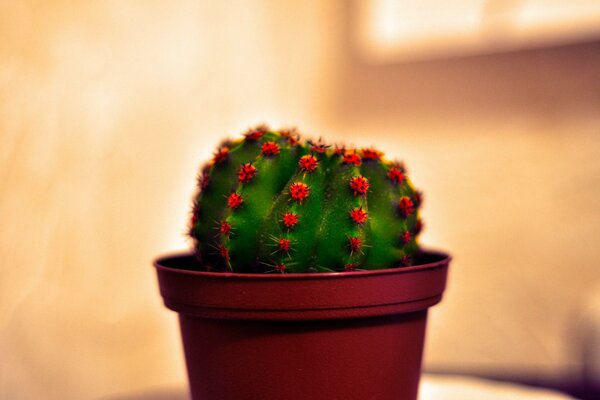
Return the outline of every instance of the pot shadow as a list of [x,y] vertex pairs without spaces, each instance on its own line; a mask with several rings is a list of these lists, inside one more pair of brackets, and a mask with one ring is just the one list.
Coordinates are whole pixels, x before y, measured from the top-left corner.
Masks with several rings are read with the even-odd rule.
[[181,386],[182,387],[163,388],[159,388],[140,391],[130,393],[126,393],[104,397],[100,400],[190,400],[190,396],[187,387]]
[[[181,318],[183,324],[199,325],[195,328],[203,332],[205,340],[211,337],[217,338],[220,343],[228,342],[240,344],[259,338],[268,339],[269,337],[294,336],[302,336],[306,334],[318,334],[324,332],[330,332],[333,336],[335,331],[358,332],[374,327],[384,328],[386,326],[408,325],[417,324],[427,316],[427,311],[418,311],[409,313],[392,315],[347,319],[321,320],[279,321],[260,321],[248,320],[219,320],[199,318]],[[199,331],[195,331],[194,335],[198,335]]]

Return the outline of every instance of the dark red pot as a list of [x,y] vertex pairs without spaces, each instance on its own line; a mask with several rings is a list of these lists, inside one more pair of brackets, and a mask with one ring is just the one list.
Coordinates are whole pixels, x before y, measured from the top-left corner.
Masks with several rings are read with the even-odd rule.
[[302,274],[249,274],[198,272],[196,261],[188,254],[160,258],[155,262],[161,294],[167,307],[179,313],[179,317],[192,397],[197,400],[325,400],[342,399],[415,400],[417,396],[428,307],[440,302],[444,290],[450,257],[442,253],[428,252],[423,255],[420,265],[397,269],[344,273]]

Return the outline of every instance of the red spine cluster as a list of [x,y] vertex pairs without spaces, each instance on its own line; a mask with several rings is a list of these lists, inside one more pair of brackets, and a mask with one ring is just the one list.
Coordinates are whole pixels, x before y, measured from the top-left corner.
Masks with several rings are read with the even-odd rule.
[[283,238],[281,238],[278,242],[278,246],[280,250],[287,253],[290,249],[290,240]]
[[351,179],[349,184],[351,189],[355,196],[361,195],[362,196],[366,195],[368,191],[370,185],[368,181],[365,177],[359,175],[352,178]]
[[286,267],[284,263],[277,263],[275,267],[275,271],[278,273],[284,273],[286,268]]
[[412,234],[408,231],[407,231],[402,234],[402,242],[404,245],[409,244],[412,239]]
[[241,166],[238,172],[238,178],[239,182],[244,183],[246,183],[253,179],[253,178],[257,171],[255,167],[251,164],[250,163],[246,163]]
[[402,196],[399,201],[398,203],[398,207],[403,218],[407,217],[413,213],[415,209],[413,201],[407,196]]
[[423,195],[421,191],[417,190],[416,190],[413,195],[413,201],[415,205],[415,207],[420,207],[423,201]]
[[359,166],[362,164],[362,160],[360,156],[357,154],[353,152],[348,152],[350,153],[345,153],[342,160],[344,164],[350,164],[354,165]]
[[298,222],[298,218],[297,214],[290,212],[286,212],[283,216],[282,220],[285,226],[290,229],[295,227],[295,226]]
[[220,246],[219,251],[221,257],[227,262],[230,260],[229,253],[228,249],[224,246]]
[[229,148],[225,146],[220,148],[219,148],[215,154],[213,156],[212,163],[214,164],[218,164],[226,160],[229,156]]
[[380,160],[382,155],[383,154],[379,151],[375,149],[371,148],[364,148],[366,149],[362,149],[362,156],[364,160]]
[[401,169],[396,166],[393,166],[388,170],[387,175],[390,180],[395,184],[402,184],[405,178],[404,173]]
[[232,208],[233,209],[237,209],[243,203],[243,199],[242,196],[237,193],[233,193],[231,194],[230,194],[227,201],[228,207]]
[[346,152],[346,150],[344,146],[340,146],[336,145],[334,149],[334,154],[339,155],[344,155]]
[[196,204],[195,203],[194,208],[192,214],[192,225],[195,225],[197,223],[198,219],[198,205]]
[[299,135],[295,129],[288,129],[280,131],[281,136],[288,140],[287,141],[290,147],[297,146],[300,144],[300,139]]
[[360,224],[358,225],[365,223],[367,220],[367,212],[361,207],[353,209],[350,213],[350,216],[352,220],[355,224]]
[[291,185],[290,186],[290,197],[294,200],[300,203],[308,197],[310,193],[310,191],[309,187],[305,184],[301,182],[296,182]]
[[244,135],[247,141],[248,140],[259,140],[263,137],[262,136],[266,134],[269,128],[265,125],[261,125],[254,128],[248,130]]
[[212,165],[208,164],[203,167],[200,175],[198,179],[198,184],[202,191],[206,190],[209,185],[210,181],[210,173],[212,169]]
[[310,172],[314,171],[317,168],[318,164],[318,160],[312,155],[305,155],[300,158],[299,163],[300,169],[305,172]]
[[265,142],[262,146],[262,154],[265,156],[272,156],[276,155],[280,153],[280,148],[275,142],[269,141],[270,142]]
[[349,237],[349,246],[352,253],[360,250],[362,246],[362,239],[358,237]]
[[307,142],[311,147],[310,146],[312,152],[322,154],[326,152],[326,151],[330,146],[323,143],[322,143],[320,139],[319,142],[317,142],[307,141]]
[[415,236],[421,233],[423,229],[423,224],[421,220],[422,219],[418,219],[415,226],[414,230],[414,234]]
[[224,221],[223,220],[220,224],[219,229],[220,234],[224,235],[225,236],[229,236],[229,235],[231,231],[231,226],[228,222]]

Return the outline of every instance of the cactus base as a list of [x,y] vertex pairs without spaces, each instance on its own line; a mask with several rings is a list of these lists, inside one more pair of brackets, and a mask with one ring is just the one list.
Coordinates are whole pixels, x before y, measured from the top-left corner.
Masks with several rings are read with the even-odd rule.
[[428,307],[440,302],[445,286],[450,257],[443,253],[423,252],[417,265],[405,268],[355,272],[266,275],[198,271],[194,256],[187,254],[160,258],[155,263],[161,292],[166,306],[179,313],[179,317],[192,397],[201,400],[280,399],[346,399],[415,400],[417,396]]

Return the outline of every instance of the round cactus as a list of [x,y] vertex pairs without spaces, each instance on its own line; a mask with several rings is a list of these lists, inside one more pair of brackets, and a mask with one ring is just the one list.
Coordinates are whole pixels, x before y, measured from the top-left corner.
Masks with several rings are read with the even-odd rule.
[[242,272],[324,272],[390,268],[410,265],[418,250],[417,238],[422,226],[418,213],[422,198],[409,181],[403,164],[384,160],[382,153],[372,148],[353,150],[329,146],[321,142],[303,141],[295,131],[272,131],[263,125],[246,131],[243,139],[223,143],[208,164],[202,168],[192,212],[190,235],[201,264],[210,270]]

